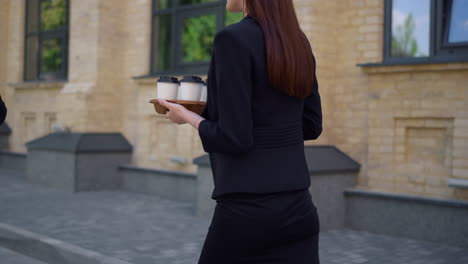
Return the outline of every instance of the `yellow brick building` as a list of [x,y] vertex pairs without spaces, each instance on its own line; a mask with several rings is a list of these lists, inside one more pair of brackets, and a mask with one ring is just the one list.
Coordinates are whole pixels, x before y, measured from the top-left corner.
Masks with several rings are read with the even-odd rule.
[[[317,70],[323,105],[324,131],[318,140],[307,144],[333,144],[362,164],[357,187],[393,192],[468,200],[468,189],[448,185],[449,179],[468,180],[468,19],[465,14],[457,12],[456,5],[463,5],[463,1],[450,1],[427,0],[417,1],[414,22],[410,15],[416,7],[398,0],[294,0],[300,24],[310,41],[317,59]],[[25,152],[25,142],[52,132],[52,125],[56,124],[80,132],[122,132],[134,146],[133,165],[183,171],[193,171],[197,168],[191,163],[192,158],[204,153],[196,130],[189,125],[176,125],[156,114],[148,101],[156,95],[156,80],[161,73],[178,77],[194,74],[206,77],[206,39],[195,38],[199,53],[187,51],[193,41],[189,36],[196,26],[205,25],[205,36],[211,37],[217,29],[241,17],[223,13],[225,1],[180,1],[177,7],[175,1],[127,0],[82,0],[78,1],[52,0],[14,0],[0,0],[0,90],[9,110],[6,121],[12,129],[9,151]],[[55,17],[45,24],[37,15],[37,10],[44,17],[55,9],[64,12],[65,21]],[[398,32],[412,31],[413,39],[399,39]],[[454,22],[447,26],[441,17],[449,13]],[[51,52],[61,55],[54,58]]]

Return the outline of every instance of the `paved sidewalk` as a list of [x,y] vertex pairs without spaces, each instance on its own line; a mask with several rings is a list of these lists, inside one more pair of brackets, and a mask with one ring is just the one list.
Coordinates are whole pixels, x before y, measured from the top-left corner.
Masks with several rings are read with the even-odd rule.
[[46,263],[33,259],[23,255],[17,253],[8,249],[2,248],[0,246],[0,258],[1,262],[0,263],[11,264],[46,264]]
[[[172,264],[196,264],[211,220],[209,216],[203,218],[193,216],[191,212],[191,204],[176,202],[144,194],[114,191],[68,193],[41,185],[27,182],[0,169],[0,222],[8,224],[63,241],[135,264],[153,264],[157,263]],[[345,229],[334,231],[322,232],[320,236],[320,252],[321,264],[371,263],[382,264],[415,264],[419,263],[430,264],[463,264],[468,263],[468,248],[460,248],[421,241],[375,234],[366,232]]]

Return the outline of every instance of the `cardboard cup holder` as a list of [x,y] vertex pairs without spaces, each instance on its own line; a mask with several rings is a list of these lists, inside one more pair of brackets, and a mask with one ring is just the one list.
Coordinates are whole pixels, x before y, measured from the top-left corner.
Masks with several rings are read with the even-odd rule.
[[[206,102],[204,101],[199,101],[179,100],[174,100],[164,99],[164,100],[172,103],[176,103],[182,105],[189,110],[196,113],[200,115],[204,110],[206,106]],[[168,110],[167,108],[157,102],[157,99],[151,99],[149,102],[153,104],[156,112],[159,114],[165,114]]]

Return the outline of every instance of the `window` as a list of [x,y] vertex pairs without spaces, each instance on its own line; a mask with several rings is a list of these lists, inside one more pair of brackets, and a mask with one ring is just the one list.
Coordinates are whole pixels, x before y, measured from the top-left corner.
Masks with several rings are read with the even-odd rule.
[[26,7],[25,39],[24,76],[25,81],[38,80],[66,79],[67,75],[68,25],[68,0],[26,0]]
[[385,9],[385,15],[384,58],[385,62],[407,63],[408,62],[438,62],[461,61],[468,61],[468,11],[468,0],[386,0]]
[[226,0],[153,0],[152,31],[151,56],[151,73],[156,75],[166,73],[177,74],[205,74],[208,69],[212,46],[216,32],[226,26],[242,19],[242,13],[232,13],[226,11]]

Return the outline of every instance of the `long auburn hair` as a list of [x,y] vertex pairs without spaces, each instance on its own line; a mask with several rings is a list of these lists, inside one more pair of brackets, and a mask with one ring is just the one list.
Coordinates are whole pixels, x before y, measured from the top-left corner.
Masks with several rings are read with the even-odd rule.
[[288,95],[300,98],[304,98],[311,94],[315,79],[315,58],[307,37],[300,27],[296,14],[292,0],[243,0],[246,12],[259,23],[264,33],[266,45],[267,65],[269,77],[270,81],[274,88],[278,89]]

